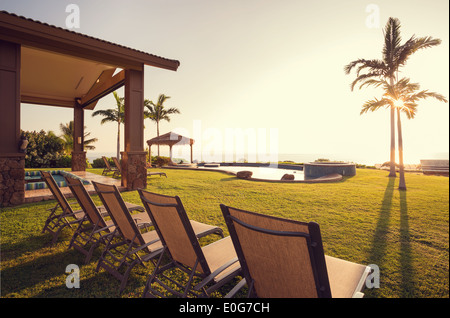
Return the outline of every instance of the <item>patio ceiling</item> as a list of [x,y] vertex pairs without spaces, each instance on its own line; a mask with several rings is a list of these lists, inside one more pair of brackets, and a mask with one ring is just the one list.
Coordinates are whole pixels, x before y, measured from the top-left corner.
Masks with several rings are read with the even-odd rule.
[[[20,88],[21,102],[26,103],[66,107],[74,107],[76,100],[84,109],[93,109],[100,98],[124,85],[125,79],[124,71],[116,72],[116,69],[131,70],[142,70],[143,65],[151,66],[175,71],[179,66],[179,61],[168,59],[89,36],[16,15],[5,11],[0,11],[0,40],[21,44]],[[129,31],[134,33],[134,29]]]
[[[70,56],[22,46],[21,51],[21,102],[25,103],[38,104],[67,107],[73,107],[75,99],[78,99],[80,104],[84,104],[85,109],[93,109],[99,96],[95,93],[96,89],[105,86],[106,91],[102,91],[103,95],[123,85],[123,73],[117,76],[115,81],[112,80],[116,67],[115,66]],[[93,98],[93,102],[88,102]]]

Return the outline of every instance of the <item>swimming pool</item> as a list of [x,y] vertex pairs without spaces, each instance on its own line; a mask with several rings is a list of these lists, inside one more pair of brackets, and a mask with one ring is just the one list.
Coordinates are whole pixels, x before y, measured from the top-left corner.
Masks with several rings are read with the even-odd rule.
[[280,181],[283,176],[287,174],[293,176],[294,179],[290,181],[303,181],[305,180],[303,171],[301,166],[277,165],[272,166],[264,165],[249,164],[245,165],[227,164],[206,164],[202,165],[198,165],[198,169],[213,170],[229,172],[236,175],[240,171],[251,171],[252,173],[251,179],[255,179],[276,181]]
[[[46,183],[42,180],[41,176],[40,171],[25,171],[25,190],[29,190],[44,189],[48,188]],[[67,185],[66,180],[65,182],[64,176],[66,176],[77,179],[80,179],[84,185],[90,184],[90,182],[66,171],[60,170],[52,170],[48,173],[51,173],[56,182],[59,187],[66,187]]]

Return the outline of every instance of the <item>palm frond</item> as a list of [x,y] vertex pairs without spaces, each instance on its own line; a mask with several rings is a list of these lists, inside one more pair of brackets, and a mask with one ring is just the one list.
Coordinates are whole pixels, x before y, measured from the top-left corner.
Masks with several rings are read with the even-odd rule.
[[392,105],[393,101],[386,98],[383,98],[379,100],[376,98],[372,100],[370,100],[368,101],[363,104],[360,114],[361,115],[370,111],[373,112],[377,110],[382,107],[387,107]]
[[156,104],[148,99],[144,100],[144,106],[148,109],[144,112],[145,118],[148,118],[158,123],[162,120],[170,121],[170,117],[168,115],[177,113],[181,113],[177,108],[173,107],[169,108],[170,109],[165,109],[163,103],[171,97],[163,94],[159,94],[158,101]]
[[373,86],[377,88],[382,85],[385,85],[386,83],[386,81],[385,80],[375,79],[370,79],[365,81],[360,85],[359,89],[360,89],[365,86]]
[[429,36],[425,37],[417,38],[413,35],[412,37],[401,46],[399,47],[395,53],[397,60],[397,66],[401,66],[405,65],[409,57],[418,50],[433,47],[441,44],[441,40],[433,38]]
[[385,27],[384,32],[385,43],[382,51],[383,55],[383,61],[388,65],[391,70],[394,68],[394,53],[400,45],[401,40],[400,31],[401,25],[399,19],[390,17]]
[[360,75],[352,82],[350,86],[352,91],[354,90],[355,85],[362,81],[367,81],[368,79],[375,78],[379,78],[384,74],[377,72],[371,72],[373,73],[364,74]]

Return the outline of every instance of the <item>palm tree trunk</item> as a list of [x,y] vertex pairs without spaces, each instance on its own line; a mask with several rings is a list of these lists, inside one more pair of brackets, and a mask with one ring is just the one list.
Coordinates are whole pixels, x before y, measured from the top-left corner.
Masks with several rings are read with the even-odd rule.
[[402,132],[400,116],[400,110],[401,109],[397,108],[397,120],[398,136],[398,140],[399,160],[399,173],[400,177],[399,184],[399,190],[406,190],[405,175],[404,171],[403,154],[403,149]]
[[[392,105],[390,111],[390,124],[391,132],[390,153],[390,170],[389,177],[396,177],[395,158],[395,109]],[[390,78],[390,83],[392,87],[394,83],[393,78]]]
[[[157,137],[159,137],[159,121],[157,121]],[[160,146],[158,143],[157,147],[158,157],[160,156]]]

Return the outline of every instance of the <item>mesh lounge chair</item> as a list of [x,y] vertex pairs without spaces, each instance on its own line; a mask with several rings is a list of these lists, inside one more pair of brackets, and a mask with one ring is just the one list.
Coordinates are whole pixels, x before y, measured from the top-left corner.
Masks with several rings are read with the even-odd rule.
[[231,297],[242,287],[247,284],[250,297],[275,298],[302,298],[317,297],[331,298],[363,297],[361,291],[370,268],[365,266],[324,255],[320,231],[318,224],[313,222],[307,223],[273,217],[237,209],[221,205],[221,209],[237,252],[242,268],[244,278],[226,297]]
[[150,171],[151,172],[147,171],[147,176],[159,175],[160,177],[165,176],[167,179],[167,177],[166,173],[162,172]]
[[[78,227],[73,235],[68,248],[74,247],[77,250],[86,255],[85,263],[89,262],[96,247],[101,243],[106,244],[104,236],[114,232],[115,228],[113,221],[105,221],[104,216],[107,212],[104,206],[96,206],[86,189],[80,180],[68,177],[65,177],[67,183],[73,195],[82,209],[85,213],[84,219],[80,222]],[[141,213],[133,214],[132,217],[139,227],[146,227],[151,226],[151,223],[147,213],[143,212]],[[130,212],[135,211],[144,211],[144,207],[130,203],[125,202],[126,207]]]
[[167,178],[167,177],[166,173],[158,171],[153,171],[154,169],[150,163],[148,163],[147,166],[147,176],[158,175],[161,177],[164,176]]
[[[82,221],[84,217],[84,212],[81,210],[74,211],[69,203],[65,197],[60,190],[54,179],[50,173],[46,171],[40,171],[41,175],[43,179],[52,193],[57,202],[54,208],[50,209],[51,212],[47,219],[43,228],[42,233],[48,232],[52,235],[52,239],[51,244],[54,244],[62,230],[66,227],[71,227],[76,224]],[[60,207],[61,211],[59,214],[58,212]]]
[[[179,297],[196,296],[207,296],[211,292],[224,285],[240,273],[240,266],[230,237],[223,238],[208,245],[201,247],[195,234],[195,223],[189,220],[179,197],[170,197],[144,191],[138,190],[142,201],[162,242],[163,250],[153,273],[149,278],[144,289],[143,297],[165,297],[162,293],[152,287],[153,282],[158,284],[172,294]],[[185,286],[164,274],[167,270],[171,271],[174,267],[189,275],[188,282]],[[170,256],[171,262],[162,266],[161,261],[166,255]],[[201,281],[194,286],[194,276],[200,277]],[[170,287],[166,284],[174,285],[178,287]]]
[[117,168],[113,167],[115,168],[111,167],[111,166],[108,160],[105,156],[102,156],[102,158],[105,164],[105,167],[102,173],[102,175],[106,175],[110,172],[111,172],[115,173],[117,169]]
[[117,176],[117,177],[121,175],[122,173],[121,169],[121,165],[119,161],[116,157],[111,158],[113,159],[114,164],[116,167],[116,168],[112,170],[114,170],[113,177]]
[[[93,182],[94,187],[107,210],[115,226],[114,232],[109,235],[106,239],[106,246],[99,260],[96,270],[98,272],[101,267],[118,279],[121,283],[119,291],[122,292],[125,287],[132,269],[139,264],[145,266],[145,262],[151,261],[162,252],[162,245],[156,231],[150,231],[141,233],[128,210],[116,186]],[[138,254],[146,254],[143,256]]]
[[[103,268],[121,281],[120,292],[125,288],[128,277],[133,267],[139,264],[144,265],[144,263],[150,261],[154,264],[153,259],[161,253],[163,247],[156,231],[150,231],[142,234],[132,219],[116,186],[93,182],[94,186],[116,227],[115,233],[109,235],[107,245],[100,258],[97,269]],[[195,225],[195,232],[198,238],[214,233],[223,236],[223,232],[220,228],[193,221]],[[112,239],[118,235],[121,239],[115,244]],[[147,254],[143,258],[137,253],[141,251]],[[126,267],[124,275],[119,271],[122,267]]]

